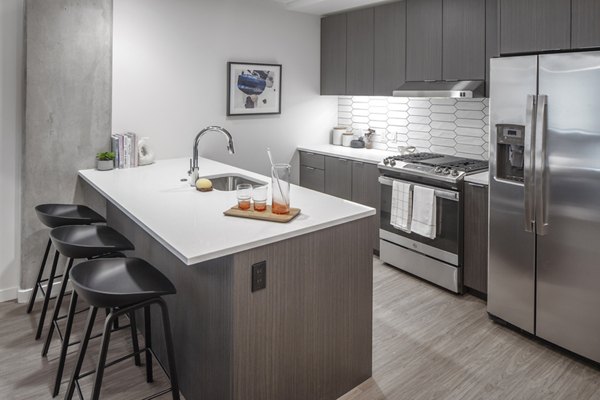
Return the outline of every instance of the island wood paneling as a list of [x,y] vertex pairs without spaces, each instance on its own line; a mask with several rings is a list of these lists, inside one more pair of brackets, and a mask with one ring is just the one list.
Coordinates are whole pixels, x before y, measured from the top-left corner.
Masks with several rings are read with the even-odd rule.
[[[169,307],[181,392],[189,399],[250,400],[311,399],[334,400],[370,377],[372,362],[372,262],[371,234],[373,219],[369,217],[191,266],[185,265],[119,209],[109,202],[107,206],[107,223],[129,238],[137,248],[132,254],[147,260],[165,274],[177,286],[177,295],[165,297]],[[263,290],[251,293],[251,264],[267,260],[267,287]],[[153,343],[160,359],[166,362],[159,312],[152,312]],[[140,328],[143,320],[141,313],[138,317]]]
[[[225,257],[205,262],[199,265],[187,266],[109,201],[107,205],[107,220],[109,225],[124,235],[134,244],[136,249],[129,254],[145,259],[167,276],[174,283],[178,294],[165,297],[169,310],[180,388],[187,399],[231,399],[232,390],[231,369],[232,349],[231,345],[232,335],[231,272],[231,257]],[[152,334],[154,350],[165,366],[168,365],[162,332],[160,313],[155,308],[152,313]],[[143,328],[143,313],[137,313],[138,327]]]
[[[371,217],[233,255],[234,256],[233,287],[233,326],[234,400],[273,400],[336,399],[371,376],[372,338],[372,296]],[[267,260],[267,289],[251,293],[251,265],[262,260]]]

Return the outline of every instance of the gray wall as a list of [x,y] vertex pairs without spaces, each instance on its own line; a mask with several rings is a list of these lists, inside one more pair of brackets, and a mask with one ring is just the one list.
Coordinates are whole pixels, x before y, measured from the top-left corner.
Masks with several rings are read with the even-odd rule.
[[26,0],[26,101],[24,150],[22,176],[22,229],[21,288],[29,288],[33,285],[47,236],[47,231],[38,221],[33,209],[38,203],[59,202],[73,202],[78,196],[76,192],[77,170],[94,167],[95,153],[108,149],[111,128],[112,22],[112,0]]
[[[113,118],[113,132],[132,131],[149,137],[159,159],[191,156],[193,138],[200,129],[208,125],[221,125],[229,129],[234,138],[236,153],[233,157],[227,154],[223,138],[218,135],[207,135],[202,139],[200,152],[202,156],[256,172],[271,175],[265,147],[270,147],[276,160],[282,162],[293,160],[298,144],[329,143],[331,129],[337,122],[337,97],[319,96],[320,78],[320,17],[288,11],[274,0],[121,0],[115,1],[114,18]],[[282,115],[226,117],[227,61],[282,63]]]
[[23,89],[23,58],[24,0],[0,0],[0,188],[0,222],[0,290],[0,302],[14,299],[17,294],[20,259],[20,242],[19,237],[20,215],[20,179],[21,141],[23,129],[24,102]]

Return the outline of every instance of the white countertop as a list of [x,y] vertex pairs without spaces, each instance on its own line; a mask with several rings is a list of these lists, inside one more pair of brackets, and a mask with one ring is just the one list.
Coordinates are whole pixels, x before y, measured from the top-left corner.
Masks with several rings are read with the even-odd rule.
[[464,180],[466,181],[464,182],[469,182],[484,185],[489,185],[489,171],[485,171],[475,174],[466,176]]
[[[302,209],[301,214],[289,223],[278,223],[223,216],[223,212],[237,203],[235,191],[227,192],[222,191],[200,192],[179,179],[187,177],[189,158],[156,161],[153,165],[127,169],[117,169],[110,171],[84,170],[78,172],[80,176],[139,225],[154,238],[170,250],[185,264],[190,265],[239,252],[370,216],[375,214],[375,209],[294,185],[292,185],[290,191],[291,206]],[[270,184],[270,178],[211,160],[200,158],[199,167],[201,177],[234,173]]]
[[346,147],[329,144],[325,144],[323,145],[318,145],[298,146],[298,150],[330,156],[346,158],[358,161],[376,164],[382,161],[386,157],[400,154],[396,152],[372,149]]

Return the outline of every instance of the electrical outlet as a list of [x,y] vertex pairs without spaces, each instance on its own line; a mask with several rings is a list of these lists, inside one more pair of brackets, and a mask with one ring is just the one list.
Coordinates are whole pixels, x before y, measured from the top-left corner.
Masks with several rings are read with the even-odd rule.
[[266,267],[267,265],[265,260],[260,262],[252,265],[252,274],[251,291],[254,292],[266,288]]

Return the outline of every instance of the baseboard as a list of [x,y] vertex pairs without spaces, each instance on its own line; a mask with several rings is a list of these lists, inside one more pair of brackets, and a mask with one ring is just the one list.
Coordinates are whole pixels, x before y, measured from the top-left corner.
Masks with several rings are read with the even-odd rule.
[[[16,298],[18,303],[26,303],[29,301],[33,287],[28,289],[19,289],[16,294]],[[62,281],[57,281],[53,283],[53,287],[52,291],[53,295],[57,293],[60,289],[60,284],[61,286]],[[41,292],[38,290],[36,297],[36,301],[43,299]],[[44,289],[46,289],[47,285],[43,285]],[[70,286],[70,282],[68,288],[68,290]]]
[[17,287],[12,287],[14,288],[0,289],[0,302],[12,301],[16,299],[17,299],[18,293],[17,295],[18,289]]

